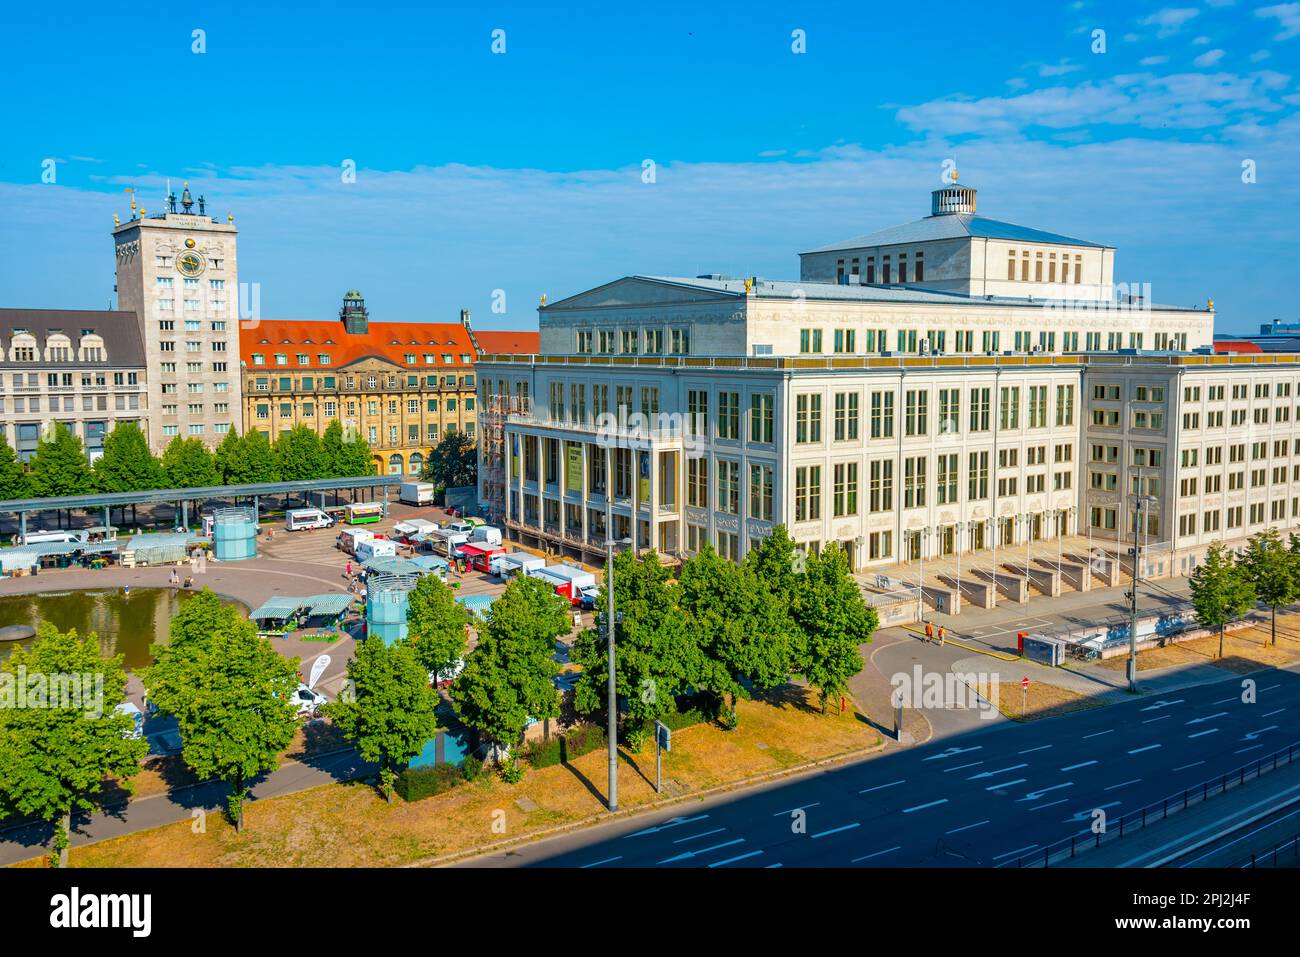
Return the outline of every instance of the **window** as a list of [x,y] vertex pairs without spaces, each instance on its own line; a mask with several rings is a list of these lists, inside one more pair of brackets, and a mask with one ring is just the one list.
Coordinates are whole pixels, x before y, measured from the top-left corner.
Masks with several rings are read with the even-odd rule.
[[751,477],[750,490],[750,517],[767,521],[771,521],[773,517],[773,477],[774,471],[772,466],[752,464],[750,468]]
[[1017,386],[1005,387],[1001,387],[1000,415],[1000,429],[1005,430],[1019,429],[1019,408],[1020,388]]
[[773,440],[774,416],[774,396],[770,393],[756,393],[751,395],[751,408],[750,441],[754,443],[772,444]]
[[903,508],[923,507],[926,503],[926,458],[922,456],[904,458],[904,495]]
[[820,519],[820,486],[821,466],[816,466],[796,467],[795,510],[795,521],[807,521]]
[[858,486],[858,462],[836,463],[833,468],[834,487],[833,492],[833,517],[840,517],[856,515],[858,510],[857,502]]
[[738,392],[719,392],[718,397],[719,403],[717,427],[717,435],[718,439],[739,440],[740,436],[739,422],[740,418],[740,396]]
[[800,329],[800,352],[803,354],[814,354],[822,352],[822,329]]
[[922,436],[927,434],[928,408],[928,390],[908,390],[905,394],[905,436]]
[[971,390],[970,397],[971,402],[969,420],[970,432],[987,432],[990,427],[991,390],[987,388],[975,388]]
[[834,414],[834,437],[836,441],[857,441],[859,433],[859,405],[860,397],[857,392],[845,393],[835,393],[834,400],[835,405]]
[[958,455],[953,453],[937,455],[937,471],[936,504],[956,504],[958,497]]
[[872,461],[869,465],[869,508],[872,513],[892,511],[892,502],[894,462],[890,459]]
[[718,459],[718,482],[717,489],[718,493],[717,510],[729,514],[739,514],[739,462],[723,459]]
[[691,507],[708,508],[708,459],[703,457],[697,458],[687,458],[687,502]]
[[821,442],[821,394],[804,394],[796,397],[796,443],[803,444],[812,444]]
[[871,438],[891,438],[894,433],[894,392],[873,392],[871,396]]

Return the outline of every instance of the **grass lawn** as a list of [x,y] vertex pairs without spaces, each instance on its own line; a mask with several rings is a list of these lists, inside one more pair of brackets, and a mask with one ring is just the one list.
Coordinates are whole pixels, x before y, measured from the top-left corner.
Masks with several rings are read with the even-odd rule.
[[[217,814],[208,814],[206,833],[194,834],[189,820],[71,850],[71,865],[84,867],[237,866],[395,866],[464,852],[602,816],[608,754],[602,750],[579,757],[572,764],[527,771],[521,783],[511,786],[490,774],[410,805],[397,798],[388,806],[367,783],[332,784],[247,805],[245,833],[239,835]],[[815,695],[802,687],[785,686],[761,701],[739,702],[740,727],[731,733],[709,723],[673,732],[673,752],[663,754],[664,797],[684,796],[812,762],[863,751],[881,744],[879,736],[856,709],[821,715]],[[639,755],[621,751],[619,794],[623,809],[642,808],[661,798],[654,793],[655,755],[652,742]],[[24,866],[43,866],[38,857]]]

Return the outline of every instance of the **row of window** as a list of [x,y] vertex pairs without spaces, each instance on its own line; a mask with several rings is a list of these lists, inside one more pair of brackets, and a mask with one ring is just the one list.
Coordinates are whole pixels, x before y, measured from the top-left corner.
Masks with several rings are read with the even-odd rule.
[[[1009,331],[1006,345],[1015,353],[1056,353],[1118,351],[1122,349],[1144,350],[1147,339],[1144,332],[1094,332],[1062,331],[1050,330]],[[978,341],[974,330],[952,330],[951,340],[948,330],[897,329],[894,334],[893,351],[903,354],[982,354],[1003,352],[1002,330],[980,331]],[[884,328],[859,329],[842,328],[833,330],[831,354],[857,354],[860,330],[864,355],[883,354],[890,351],[890,332]],[[799,349],[801,354],[826,354],[824,330],[820,328],[804,328],[800,330]],[[1187,351],[1188,333],[1152,333],[1156,351]]]
[[[1211,534],[1220,531],[1221,527],[1230,530],[1262,525],[1268,522],[1281,522],[1287,519],[1287,500],[1281,499],[1266,503],[1262,501],[1248,505],[1248,513],[1241,504],[1221,510],[1217,509],[1206,510],[1202,513],[1187,513],[1179,516],[1178,536],[1183,537],[1200,533]],[[1300,495],[1290,499],[1290,515],[1292,519],[1300,518]]]
[[[456,412],[461,403],[458,399],[452,398],[446,400],[432,399],[426,400],[426,411],[431,414],[439,411]],[[327,418],[332,418],[337,414],[338,404],[335,400],[326,400],[321,405]],[[420,400],[412,399],[406,401],[406,413],[410,415],[420,415]],[[366,402],[367,414],[371,416],[380,415],[380,401],[371,399]],[[316,403],[308,401],[301,404],[301,415],[308,417],[315,416]],[[269,418],[270,403],[256,403],[257,418]],[[348,418],[357,416],[358,403],[352,399],[344,403]],[[388,415],[399,415],[399,400],[389,399],[386,406]],[[292,402],[283,402],[279,404],[282,416],[292,416],[294,407]],[[465,397],[463,407],[466,412],[475,411],[475,397]]]
[[[78,381],[81,388],[88,389],[107,388],[111,375],[105,372],[82,372],[78,380],[75,373],[58,373],[52,372],[46,374],[45,383],[49,389],[64,389],[75,388]],[[40,373],[12,373],[11,387],[16,391],[40,389]],[[114,386],[134,386],[139,384],[141,375],[137,372],[113,372],[110,379]],[[0,392],[5,388],[5,375],[0,372]]]
[[[253,380],[254,391],[269,391],[273,386],[280,391],[289,391],[295,389],[302,391],[312,391],[318,388],[327,392],[338,389],[339,377],[327,375],[323,376],[280,377],[274,380],[266,377],[258,377]],[[408,375],[404,378],[405,388],[457,388],[472,389],[475,385],[475,377],[471,375],[460,376]],[[343,389],[354,390],[361,388],[368,391],[374,391],[385,388],[398,389],[400,380],[397,375],[382,376],[372,375],[360,377],[350,375],[342,377]]]
[[575,350],[578,354],[677,355],[691,354],[691,333],[689,327],[623,328],[576,330]]
[[[846,273],[846,259],[838,259],[836,269],[836,284],[877,284],[876,255],[865,256],[865,278],[861,271],[861,257],[853,257],[848,260]],[[903,284],[909,282],[909,252],[882,254],[880,264],[879,283],[886,285],[896,283]],[[910,281],[919,283],[924,281],[924,250],[916,250],[911,256],[912,268]]]
[[[436,365],[440,359],[443,364],[453,364],[455,357],[449,353],[422,353],[422,360],[425,365]],[[273,353],[272,363],[277,366],[285,366],[290,365],[288,353]],[[296,353],[295,358],[297,366],[310,366],[313,360],[310,353]],[[330,353],[317,353],[315,357],[317,365],[327,366],[333,364]],[[262,353],[251,353],[252,366],[266,366],[266,355]],[[417,365],[417,354],[407,352],[402,358],[407,367]],[[473,356],[461,352],[459,356],[459,364],[466,365],[471,364]]]
[[[44,404],[45,410],[52,412],[75,412],[80,404],[80,411],[106,411],[110,408],[108,394],[82,395],[79,404],[76,396],[49,396]],[[27,396],[0,397],[0,414],[11,412],[21,414],[41,412],[43,404],[42,397],[37,395]],[[117,394],[113,396],[113,409],[117,411],[136,410],[141,408],[139,392],[129,394]]]

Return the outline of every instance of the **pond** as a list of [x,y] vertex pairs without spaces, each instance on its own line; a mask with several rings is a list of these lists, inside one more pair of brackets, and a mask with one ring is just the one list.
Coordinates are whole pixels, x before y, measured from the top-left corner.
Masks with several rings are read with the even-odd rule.
[[[130,671],[152,664],[150,645],[167,639],[170,620],[184,602],[193,597],[194,592],[155,588],[132,588],[127,595],[120,589],[77,590],[23,595],[0,596],[0,626],[27,625],[34,627],[40,622],[49,621],[61,630],[76,629],[79,635],[96,634],[106,655],[124,655],[124,665]],[[0,642],[0,660],[6,658],[15,647],[30,645],[32,639]]]

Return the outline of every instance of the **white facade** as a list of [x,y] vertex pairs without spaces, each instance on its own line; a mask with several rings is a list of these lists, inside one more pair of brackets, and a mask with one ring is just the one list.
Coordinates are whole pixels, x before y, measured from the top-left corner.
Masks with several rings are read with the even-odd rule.
[[238,285],[235,225],[192,213],[188,187],[183,198],[183,211],[130,219],[114,228],[119,310],[135,312],[144,341],[148,368],[150,439],[160,449],[176,436],[201,438],[208,445],[218,445],[228,430],[242,431],[240,384]]

